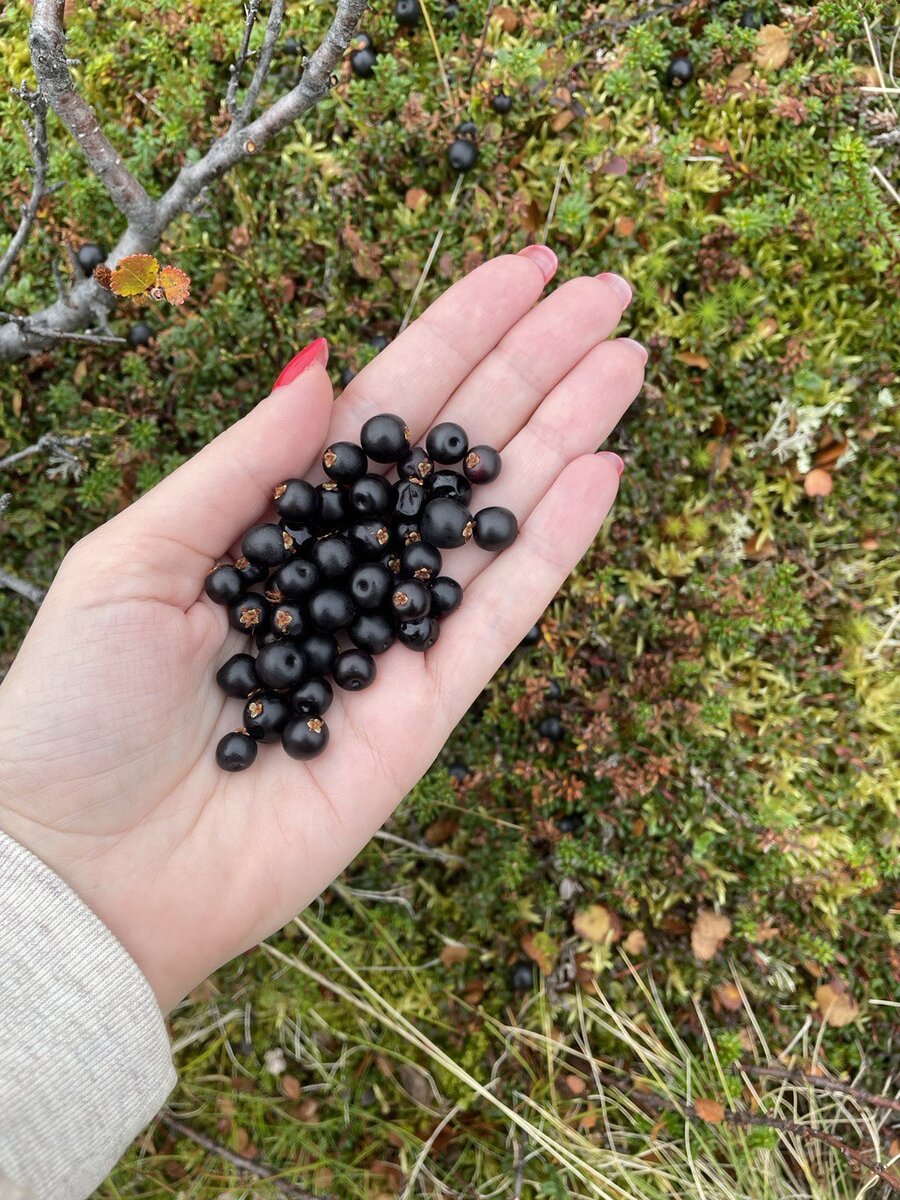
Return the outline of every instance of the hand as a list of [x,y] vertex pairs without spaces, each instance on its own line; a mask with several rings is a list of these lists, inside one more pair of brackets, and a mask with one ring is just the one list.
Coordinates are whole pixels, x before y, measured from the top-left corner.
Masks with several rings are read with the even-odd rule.
[[[366,843],[428,767],[471,702],[541,614],[592,540],[616,496],[620,459],[595,452],[640,389],[646,353],[629,339],[608,340],[629,300],[627,285],[613,276],[575,278],[534,306],[556,267],[552,251],[534,246],[522,254],[492,259],[453,287],[355,378],[336,403],[322,361],[315,362],[128,509],[83,539],[68,553],[0,692],[0,826],[54,869],[109,926],[145,972],[164,1010],[224,962],[283,925],[325,888]],[[363,420],[380,411],[399,412],[419,442],[437,420],[457,420],[476,442],[492,443],[503,452],[502,476],[479,493],[479,505],[502,503],[518,515],[522,532],[514,546],[495,558],[472,546],[446,554],[447,570],[467,588],[462,608],[444,622],[439,643],[424,655],[396,647],[378,659],[378,679],[365,693],[338,694],[327,718],[332,738],[327,752],[306,764],[266,746],[248,772],[228,775],[216,766],[213,750],[223,733],[240,725],[240,701],[224,700],[213,679],[219,664],[247,644],[201,590],[205,574],[269,508],[273,487],[284,478],[315,472],[322,447],[336,439],[357,439]]]

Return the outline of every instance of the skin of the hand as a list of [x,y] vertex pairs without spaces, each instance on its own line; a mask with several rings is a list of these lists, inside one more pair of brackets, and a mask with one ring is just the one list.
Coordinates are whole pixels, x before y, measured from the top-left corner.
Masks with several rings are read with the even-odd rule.
[[[145,496],[70,549],[0,691],[0,827],[54,869],[109,927],[141,967],[165,1011],[217,967],[282,926],[327,886],[373,835],[429,766],[472,701],[546,607],[595,536],[616,495],[621,464],[616,455],[595,453],[641,388],[646,353],[636,342],[611,337],[631,294],[618,276],[578,277],[540,298],[556,267],[555,255],[542,246],[490,260],[455,285],[356,377],[336,402],[321,360],[260,401],[253,410]],[[332,739],[326,752],[308,764],[289,759],[278,746],[263,746],[251,770],[229,775],[215,766],[214,748],[224,732],[241,726],[241,702],[222,697],[213,680],[219,664],[248,643],[201,590],[207,569],[233,552],[244,530],[269,514],[273,489],[283,478],[318,474],[321,448],[339,438],[357,439],[362,421],[381,410],[400,414],[419,442],[437,420],[457,420],[475,443],[494,444],[504,454],[502,475],[477,493],[477,507],[502,503],[518,514],[522,533],[512,547],[497,557],[471,546],[445,554],[445,569],[467,587],[463,606],[443,623],[440,641],[424,656],[397,646],[379,658],[375,685],[360,694],[339,693],[327,716]]]

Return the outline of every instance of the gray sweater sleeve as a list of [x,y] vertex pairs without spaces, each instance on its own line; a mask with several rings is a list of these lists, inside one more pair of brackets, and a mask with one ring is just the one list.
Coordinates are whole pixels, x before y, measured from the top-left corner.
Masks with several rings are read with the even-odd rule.
[[58,876],[18,843],[0,832],[0,1200],[83,1200],[100,1184],[133,1138],[153,1117],[176,1082],[163,1016],[146,978],[113,934]]

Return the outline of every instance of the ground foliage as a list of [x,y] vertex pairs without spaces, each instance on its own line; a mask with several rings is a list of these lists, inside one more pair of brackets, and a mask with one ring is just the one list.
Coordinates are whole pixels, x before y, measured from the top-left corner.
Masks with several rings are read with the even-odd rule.
[[[831,0],[808,6],[764,4],[765,30],[741,28],[742,3],[502,5],[464,0],[455,18],[433,4],[429,29],[398,30],[386,4],[367,23],[380,55],[372,80],[342,74],[331,98],[253,162],[234,172],[167,234],[158,257],[190,275],[191,297],[178,308],[144,295],[118,304],[116,330],[147,319],[158,336],[142,350],[65,345],[0,374],[0,458],[51,432],[91,439],[72,453],[30,456],[4,474],[13,502],[0,520],[4,569],[44,585],[73,541],[152,485],[253,403],[299,345],[326,333],[335,377],[368,361],[405,318],[486,257],[545,237],[561,257],[560,275],[621,269],[637,292],[625,324],[652,349],[646,390],[610,443],[628,462],[620,502],[593,550],[542,621],[540,640],[509,661],[390,828],[414,846],[376,840],[307,919],[330,946],[467,1073],[545,1129],[577,1127],[587,1155],[607,1138],[585,1057],[571,1071],[554,1048],[505,1044],[497,1022],[573,1047],[586,1028],[578,996],[597,993],[637,1022],[663,1019],[629,974],[620,950],[654,988],[680,1037],[718,1046],[728,1064],[759,1051],[761,1028],[777,1053],[801,1030],[834,1072],[863,1071],[872,1090],[891,1073],[900,951],[889,921],[897,905],[898,579],[896,349],[900,336],[898,207],[872,168],[896,179],[897,115],[873,65],[870,43],[889,45],[887,5]],[[432,1174],[462,1195],[494,1178],[498,1195],[577,1195],[585,1182],[547,1153],[530,1159],[504,1114],[390,1022],[378,1021],[317,979],[260,950],[225,969],[173,1015],[184,1084],[173,1102],[196,1126],[238,1152],[290,1167],[296,1181],[348,1197],[396,1195],[449,1104],[460,1108],[434,1142],[415,1190],[439,1196]],[[144,185],[157,192],[222,123],[221,101],[242,18],[235,3],[78,3],[69,24],[79,81]],[[66,184],[44,202],[32,241],[8,280],[2,306],[22,313],[53,299],[52,259],[69,269],[63,246],[114,242],[121,221],[54,120],[50,177]],[[146,1136],[101,1195],[247,1196],[233,1168],[158,1127]],[[30,186],[13,85],[29,77],[26,4],[18,0],[0,25],[0,211],[10,233]],[[291,926],[272,945],[360,995],[332,960]],[[444,160],[456,124],[475,121],[481,157],[459,181]],[[32,616],[28,601],[0,591],[0,624],[7,663]],[[313,46],[329,5],[300,0],[288,5],[288,33]],[[832,1154],[808,1171],[803,1196],[855,1194],[849,1174],[817,1191],[835,1168]],[[594,1053],[627,1063],[627,1041],[602,1022],[590,1023]],[[666,65],[678,52],[691,56],[695,78],[680,91],[666,86]],[[737,1104],[734,1081],[711,1073],[710,1100]],[[300,56],[280,53],[277,82],[297,78]],[[515,992],[511,968],[533,962],[531,986]],[[541,739],[540,720],[560,716],[562,741]],[[515,98],[502,118],[489,105],[499,89]],[[772,1153],[739,1137],[729,1154]]]

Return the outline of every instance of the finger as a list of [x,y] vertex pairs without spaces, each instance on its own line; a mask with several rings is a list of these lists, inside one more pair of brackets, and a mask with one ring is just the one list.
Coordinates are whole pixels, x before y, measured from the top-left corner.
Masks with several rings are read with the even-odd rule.
[[521,427],[545,397],[587,353],[611,335],[631,298],[631,287],[617,275],[606,275],[595,278],[584,276],[565,283],[517,322],[456,390],[435,420],[457,422],[467,431],[471,444],[487,443],[502,447]]
[[330,438],[358,440],[361,425],[371,416],[384,411],[395,412],[406,420],[416,440],[432,425],[435,416],[450,395],[514,325],[528,312],[556,271],[556,256],[545,246],[531,246],[516,255],[504,255],[484,263],[441,296],[415,322],[354,378],[335,405]]
[[514,545],[497,557],[468,588],[461,609],[445,622],[438,645],[426,653],[426,666],[435,703],[452,725],[460,718],[483,687],[542,614],[591,543],[611,507],[617,493],[619,478],[614,455],[588,454],[569,464],[531,514]]

